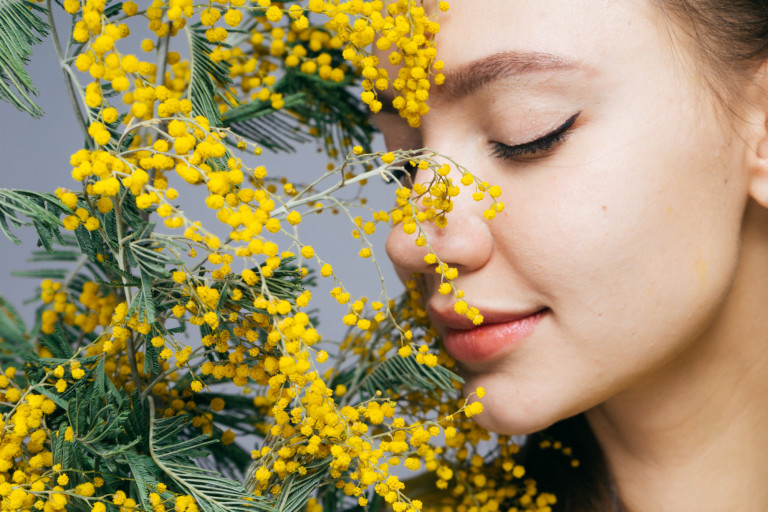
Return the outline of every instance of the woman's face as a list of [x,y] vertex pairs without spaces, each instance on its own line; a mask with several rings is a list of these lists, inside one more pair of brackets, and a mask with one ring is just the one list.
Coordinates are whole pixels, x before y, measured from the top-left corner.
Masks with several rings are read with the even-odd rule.
[[[482,179],[501,186],[506,209],[492,221],[482,215],[490,203],[473,201],[468,190],[457,197],[446,228],[426,227],[430,243],[442,260],[459,269],[458,286],[487,319],[482,327],[471,329],[453,310],[453,297],[438,294],[439,276],[423,260],[425,251],[397,226],[388,237],[387,250],[401,277],[421,272],[426,283],[428,312],[459,364],[467,393],[482,385],[486,391],[480,423],[497,432],[517,434],[534,431],[624,393],[643,389],[644,383],[675,371],[680,361],[712,332],[712,320],[728,301],[739,260],[740,227],[748,197],[745,143],[711,101],[704,83],[673,47],[666,23],[650,2],[626,0],[453,0],[449,12],[441,15],[437,57],[445,61],[446,84],[431,90],[430,109],[419,130],[412,130],[390,113],[376,116],[391,149],[426,147],[450,156]],[[429,178],[420,170],[416,182]]]

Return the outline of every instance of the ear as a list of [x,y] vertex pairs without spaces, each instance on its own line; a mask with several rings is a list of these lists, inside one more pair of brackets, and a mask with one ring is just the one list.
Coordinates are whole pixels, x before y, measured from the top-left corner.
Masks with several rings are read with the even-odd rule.
[[748,131],[745,133],[750,153],[747,157],[750,174],[749,192],[751,197],[764,207],[768,209],[768,60],[762,65],[754,76],[753,82],[750,86],[750,93],[747,98],[749,102],[749,114],[747,118]]

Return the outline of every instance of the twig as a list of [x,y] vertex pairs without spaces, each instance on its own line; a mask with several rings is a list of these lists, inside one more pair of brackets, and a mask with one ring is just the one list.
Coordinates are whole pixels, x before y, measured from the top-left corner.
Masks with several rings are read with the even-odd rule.
[[55,49],[64,77],[65,84],[71,105],[75,114],[76,119],[86,140],[90,140],[90,136],[88,133],[88,128],[78,103],[70,76],[64,68],[66,60],[62,50],[53,15],[52,3],[51,0],[46,0],[46,6],[47,16],[51,31],[51,34]]

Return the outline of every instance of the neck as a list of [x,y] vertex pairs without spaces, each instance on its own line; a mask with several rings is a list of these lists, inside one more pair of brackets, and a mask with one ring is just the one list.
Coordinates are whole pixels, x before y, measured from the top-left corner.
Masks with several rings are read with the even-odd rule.
[[628,389],[587,413],[587,418],[602,449],[621,499],[628,511],[715,510],[768,511],[768,457],[768,405],[765,391],[768,387],[768,294],[768,239],[765,233],[768,219],[764,210],[751,205],[746,218],[740,265],[729,298],[706,332],[665,368],[649,376],[636,388]]

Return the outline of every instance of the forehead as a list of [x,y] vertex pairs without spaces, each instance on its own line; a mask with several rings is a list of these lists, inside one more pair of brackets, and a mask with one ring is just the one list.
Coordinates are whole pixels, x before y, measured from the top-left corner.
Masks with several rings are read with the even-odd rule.
[[457,69],[485,56],[512,51],[544,53],[583,63],[587,65],[610,64],[612,59],[640,59],[649,39],[660,40],[659,15],[650,2],[643,0],[482,0],[452,0],[449,12],[437,14],[441,29],[437,37],[439,58],[445,62],[447,71]]

